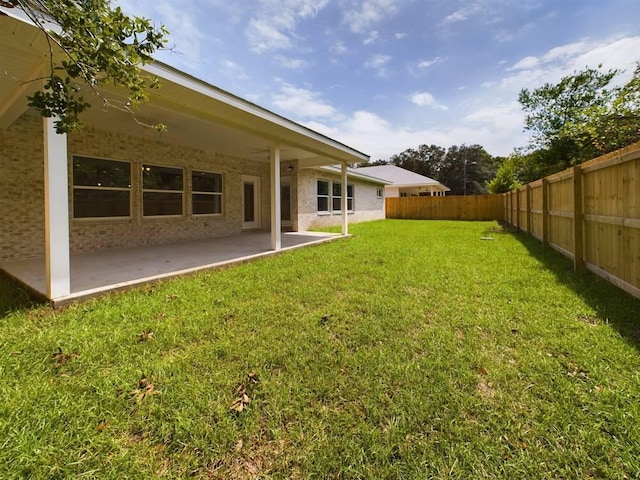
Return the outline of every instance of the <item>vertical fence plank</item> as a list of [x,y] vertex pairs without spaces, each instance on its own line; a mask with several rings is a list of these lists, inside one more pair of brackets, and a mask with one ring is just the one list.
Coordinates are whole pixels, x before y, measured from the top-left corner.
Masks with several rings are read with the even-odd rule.
[[543,245],[548,247],[549,245],[549,184],[548,179],[544,178],[542,181],[542,229]]
[[573,188],[574,242],[574,270],[577,271],[584,269],[584,261],[583,257],[584,249],[583,227],[584,223],[583,208],[583,189],[582,168],[579,166],[573,166]]
[[532,223],[531,200],[531,188],[530,184],[526,184],[526,209],[527,227],[527,231],[530,235],[532,232]]
[[520,210],[521,208],[521,200],[520,189],[516,189],[516,227],[519,231],[521,228]]

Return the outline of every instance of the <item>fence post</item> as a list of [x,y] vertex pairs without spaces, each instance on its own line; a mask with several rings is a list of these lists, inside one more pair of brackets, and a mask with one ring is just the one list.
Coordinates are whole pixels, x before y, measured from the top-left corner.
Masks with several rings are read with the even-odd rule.
[[579,271],[584,268],[583,249],[583,224],[582,171],[581,166],[573,166],[573,175],[574,197],[573,201],[574,213],[574,271]]
[[549,246],[549,199],[548,195],[549,189],[549,183],[547,178],[542,178],[542,227],[543,246]]
[[503,216],[502,220],[506,223],[508,220],[508,200],[507,193],[503,193]]
[[520,189],[519,187],[516,191],[516,226],[519,231],[521,228],[521,220],[520,218],[521,214],[520,210],[521,206],[521,200]]
[[530,184],[526,184],[526,209],[527,227],[527,231],[530,235],[532,231],[532,224],[531,226],[532,221],[531,204],[531,188]]

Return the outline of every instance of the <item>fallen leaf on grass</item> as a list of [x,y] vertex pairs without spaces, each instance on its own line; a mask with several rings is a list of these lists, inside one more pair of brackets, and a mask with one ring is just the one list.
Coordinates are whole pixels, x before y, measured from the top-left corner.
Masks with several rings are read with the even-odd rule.
[[231,407],[231,410],[240,413],[245,410],[246,407],[250,404],[251,400],[246,393],[243,392],[235,399]]
[[144,331],[136,335],[137,342],[139,343],[149,341],[153,339],[153,335],[154,335],[153,331],[149,329],[149,330]]
[[254,372],[249,372],[247,375],[247,377],[248,383],[252,384],[256,384],[258,382],[258,378],[256,373]]
[[569,371],[567,372],[567,376],[574,378],[574,377],[583,378],[587,378],[589,373],[588,371],[583,369],[576,364],[572,363],[573,362],[568,362],[566,366]]
[[601,322],[597,315],[580,314],[576,316],[577,320],[581,321],[591,326],[596,326],[600,325]]
[[135,389],[131,390],[130,395],[135,399],[138,404],[140,402],[146,397],[160,392],[156,390],[154,384],[149,381],[146,376],[143,375]]
[[476,366],[476,372],[481,375],[485,375],[485,377],[488,373],[487,370],[483,367],[482,366],[478,366],[477,368]]
[[59,347],[57,352],[54,352],[51,356],[55,364],[55,367],[59,369],[63,366],[69,361],[78,357],[80,353],[76,352],[68,353],[64,353],[60,347]]
[[246,382],[241,384],[236,388],[234,395],[235,397],[230,410],[240,413],[246,409],[251,402],[250,394],[252,393],[253,388],[258,382],[258,378],[256,372],[248,372]]
[[476,385],[477,390],[481,397],[485,398],[486,399],[490,399],[494,397],[495,393],[495,391],[491,382],[487,383],[481,382]]

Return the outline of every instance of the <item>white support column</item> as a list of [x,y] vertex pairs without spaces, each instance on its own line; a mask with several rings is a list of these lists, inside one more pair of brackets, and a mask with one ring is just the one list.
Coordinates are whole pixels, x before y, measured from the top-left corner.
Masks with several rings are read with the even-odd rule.
[[67,134],[56,134],[54,122],[57,118],[44,118],[43,126],[44,148],[44,198],[45,220],[45,249],[47,296],[51,299],[62,297],[70,294],[70,268],[69,223],[68,180],[67,153]]
[[341,169],[341,174],[342,194],[341,198],[342,226],[342,235],[348,235],[348,224],[347,201],[347,164],[342,162]]
[[271,205],[271,248],[276,251],[281,249],[281,190],[280,167],[280,145],[273,143],[270,148],[270,177]]

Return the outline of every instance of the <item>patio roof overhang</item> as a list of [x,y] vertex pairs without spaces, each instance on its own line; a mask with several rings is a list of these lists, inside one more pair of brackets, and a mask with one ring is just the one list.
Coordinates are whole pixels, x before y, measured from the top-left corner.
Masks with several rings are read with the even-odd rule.
[[[122,132],[132,136],[152,138],[168,143],[195,147],[235,157],[270,163],[271,247],[276,251],[281,249],[280,200],[280,165],[282,161],[296,160],[300,168],[340,164],[342,183],[347,183],[347,163],[367,161],[369,157],[365,154],[279,115],[160,62],[143,67],[146,72],[160,78],[163,88],[150,92],[150,100],[135,111],[136,118],[147,124],[165,123],[170,131],[163,133],[138,125],[131,113],[103,107],[102,99],[87,86],[85,98],[93,107],[82,118],[89,126],[108,131]],[[44,33],[29,20],[19,8],[0,8],[0,62],[6,74],[0,74],[0,129],[8,129],[28,108],[26,97],[41,87],[50,67],[50,56],[62,55],[50,46]],[[45,249],[47,297],[53,300],[70,295],[71,273],[70,269],[67,135],[55,133],[53,117],[43,120]],[[114,101],[126,102],[126,97],[121,90],[109,88],[100,93]],[[346,196],[342,196],[342,235],[348,235],[348,228]]]
[[[268,162],[270,149],[273,144],[280,145],[280,161],[298,160],[300,167],[331,165],[367,161],[369,156],[337,141],[201,80],[160,62],[155,62],[141,67],[145,72],[160,79],[161,89],[150,91],[150,100],[136,109],[136,117],[146,124],[162,123],[168,126],[168,132],[161,133],[138,124],[130,114],[113,108],[103,108],[102,101],[88,86],[83,87],[86,91],[85,97],[93,106],[81,118],[92,127],[204,149],[246,159]],[[5,72],[0,78],[0,128],[6,128],[28,109],[26,97],[42,86],[41,80],[49,67],[49,46],[43,33],[28,20],[18,8],[0,10],[0,29],[4,32],[0,39],[0,64]],[[110,88],[100,93],[115,103],[128,101],[122,90]]]

